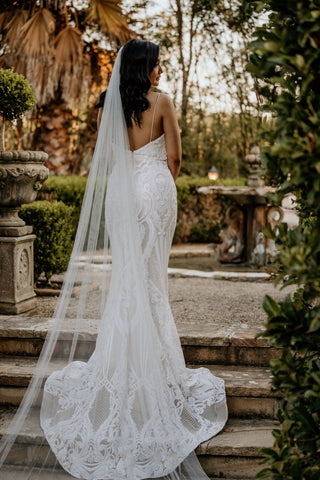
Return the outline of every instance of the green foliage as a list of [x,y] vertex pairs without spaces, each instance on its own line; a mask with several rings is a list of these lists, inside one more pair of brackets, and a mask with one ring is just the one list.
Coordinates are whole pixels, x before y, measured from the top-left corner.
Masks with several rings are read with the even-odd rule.
[[63,202],[53,201],[37,201],[30,204],[22,206],[20,213],[21,218],[29,225],[33,225],[33,230],[36,237],[34,248],[35,279],[36,281],[43,272],[47,280],[54,274],[65,271],[68,265],[73,245],[74,227],[70,221],[73,212],[73,208],[64,204]]
[[270,228],[266,233],[275,239],[279,249],[277,282],[282,281],[286,284],[296,284],[298,288],[293,298],[278,303],[266,296],[264,307],[269,317],[263,336],[269,339],[272,345],[283,347],[281,358],[272,362],[274,389],[283,394],[284,399],[278,413],[281,428],[274,431],[275,443],[274,448],[262,450],[269,466],[258,474],[256,478],[267,478],[275,480],[318,480],[320,476],[320,306],[319,298],[320,288],[320,114],[320,0],[268,0],[252,2],[243,1],[242,4],[254,3],[257,11],[268,13],[268,22],[256,30],[256,39],[251,45],[252,54],[249,69],[257,80],[259,92],[265,103],[264,109],[272,112],[275,119],[272,130],[264,132],[264,138],[268,145],[262,152],[262,158],[269,177],[278,188],[276,197],[279,202],[286,193],[294,193],[297,197],[300,219],[299,226],[290,231],[284,224],[273,233]]
[[44,200],[56,200],[64,202],[65,204],[73,207],[73,214],[74,224],[77,225],[80,214],[82,202],[87,182],[87,178],[75,175],[63,175],[59,176],[50,176],[44,184],[38,196],[39,199]]
[[[194,177],[183,175],[178,177],[176,182],[178,205],[178,219],[175,233],[173,243],[186,242],[208,243],[215,242],[219,242],[219,235],[221,228],[222,207],[220,208],[223,203],[222,198],[210,200],[214,202],[215,206],[209,207],[209,211],[203,211],[205,205],[203,202],[203,194],[198,193],[198,188],[201,187],[220,184],[226,182],[232,183],[233,179],[229,179],[216,181],[212,181],[207,177]],[[234,182],[244,184],[246,179],[236,178]]]
[[245,158],[253,144],[257,144],[260,138],[260,134],[265,126],[259,116],[244,112],[241,114],[229,114],[221,112],[205,116],[193,111],[191,117],[187,119],[187,127],[182,138],[183,153],[182,170],[183,174],[192,175],[205,176],[213,164],[216,167],[222,177],[236,177],[240,175],[247,176],[247,166]]
[[216,183],[227,187],[236,186],[246,186],[247,184],[248,179],[244,177],[239,176],[237,177],[230,177],[219,179]]
[[182,208],[188,201],[190,195],[196,194],[198,188],[201,187],[213,185],[234,186],[245,186],[247,183],[247,179],[244,177],[219,178],[219,180],[215,181],[210,180],[208,177],[194,177],[187,175],[182,175],[177,178],[176,182],[178,203],[178,208]]
[[206,177],[194,177],[187,175],[182,175],[177,178],[176,183],[178,202],[178,208],[183,206],[188,200],[190,195],[196,192],[197,188],[205,186],[215,185],[217,183]]
[[[206,214],[202,215],[202,208],[199,202],[201,197],[197,190],[200,187],[219,184],[226,185],[245,185],[246,179],[242,177],[228,178],[214,182],[205,177],[191,177],[186,175],[178,176],[176,184],[177,190],[179,217],[177,226],[174,238],[174,242],[188,241],[199,242],[218,242],[221,225],[219,219],[208,219]],[[86,185],[87,179],[76,175],[68,175],[64,176],[50,176],[39,193],[38,200],[60,201],[73,208],[72,212],[69,216],[75,232],[79,219],[82,201]],[[189,234],[185,234],[184,222],[189,223],[192,215],[196,217]],[[195,215],[194,208],[199,213]]]
[[4,120],[11,121],[19,118],[28,110],[32,108],[36,101],[32,87],[24,76],[13,72],[13,69],[0,69],[0,113]]
[[191,229],[190,237],[189,238],[189,242],[200,243],[216,243],[219,241],[220,235],[221,226],[220,222],[219,222],[212,226],[208,225],[204,218],[200,225],[193,225]]

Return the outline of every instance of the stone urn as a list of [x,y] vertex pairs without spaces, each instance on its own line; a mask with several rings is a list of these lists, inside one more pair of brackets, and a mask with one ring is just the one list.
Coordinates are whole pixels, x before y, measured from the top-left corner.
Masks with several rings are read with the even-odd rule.
[[33,267],[33,244],[35,237],[32,233],[32,226],[26,226],[24,221],[19,216],[19,211],[22,204],[30,203],[34,201],[43,183],[48,178],[49,170],[43,165],[49,156],[45,152],[37,151],[0,151],[0,273],[0,313],[13,314],[18,314],[34,308],[35,302]]

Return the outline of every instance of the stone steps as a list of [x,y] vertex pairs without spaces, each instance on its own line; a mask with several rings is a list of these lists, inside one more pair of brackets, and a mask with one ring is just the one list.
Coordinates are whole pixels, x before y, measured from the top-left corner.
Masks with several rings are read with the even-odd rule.
[[[263,367],[211,365],[207,366],[214,375],[221,377],[225,380],[228,402],[229,416],[250,417],[275,418],[280,399],[270,392],[271,382],[271,376],[270,369]],[[10,356],[0,357],[0,405],[9,405],[18,406],[24,395],[31,378],[37,362],[37,357]],[[63,368],[65,362],[57,360],[50,364],[48,375],[54,371]],[[193,368],[198,368],[200,365],[194,365]]]
[[[3,476],[3,480],[70,480],[75,478],[71,477],[68,473],[60,471],[53,472],[49,469],[39,469],[35,468],[32,473],[28,477],[26,472],[23,467],[13,466],[5,467],[0,471]],[[222,478],[226,480],[236,480],[240,479],[239,476],[237,479],[229,477],[209,477],[213,480],[218,478]],[[249,477],[242,477],[241,476],[241,480],[250,480]]]
[[208,441],[201,444],[196,451],[201,464],[208,475],[213,478],[248,479],[253,479],[258,472],[263,468],[263,461],[260,452],[261,448],[272,447],[274,439],[273,440],[272,431],[275,427],[275,422],[268,420],[254,420],[230,419],[224,431]]
[[[279,357],[279,350],[269,346],[265,339],[255,338],[260,329],[254,329],[234,327],[218,330],[214,325],[206,323],[195,323],[188,322],[176,324],[187,364],[208,365],[212,364],[237,365],[268,366],[271,359]],[[13,317],[0,315],[0,354],[11,355],[38,356],[42,348],[47,331],[52,325],[52,319],[41,319],[37,317]],[[87,319],[81,331],[76,354],[80,358],[88,358],[94,350],[97,331],[97,321]],[[69,321],[70,330],[62,332],[57,343],[55,354],[62,356],[68,354],[70,347],[70,340],[72,336],[72,321]]]
[[[225,430],[213,438],[201,444],[196,451],[197,455],[207,474],[213,478],[244,479],[251,479],[261,468],[261,459],[260,448],[265,447],[271,447],[273,443],[272,431],[275,426],[275,421],[268,420],[229,419]],[[33,453],[37,448],[37,457],[46,462],[44,467],[48,469],[55,465],[56,460],[43,437],[39,422],[39,412],[34,410],[25,423],[23,429],[19,434],[15,445],[9,454],[7,470],[12,473],[16,469],[21,472],[21,467],[28,465]],[[6,429],[14,414],[14,409],[4,410],[0,416],[0,435]],[[60,476],[54,477],[54,480],[61,480],[69,476],[63,477],[62,471]],[[42,476],[38,479],[45,480]],[[11,477],[15,479],[20,477]]]
[[23,467],[13,466],[6,466],[2,468],[0,473],[4,476],[0,478],[4,480],[70,480],[75,477],[72,477],[68,474],[62,471],[57,473],[57,471],[53,473],[51,469],[39,469],[35,468],[33,472],[30,475]]
[[[176,324],[187,363],[190,368],[207,367],[216,375],[225,379],[230,418],[224,431],[198,447],[197,454],[209,477],[213,479],[222,478],[229,480],[251,480],[262,467],[260,449],[264,447],[270,447],[274,444],[271,432],[275,424],[275,415],[280,399],[270,391],[271,379],[269,361],[279,355],[280,351],[270,347],[265,339],[256,338],[259,329],[250,329],[243,325],[218,330],[215,326],[208,323],[196,323],[187,322]],[[47,332],[53,323],[51,319],[30,318],[15,316],[0,316],[0,410],[0,435],[4,431],[25,392],[33,372]],[[26,422],[24,431],[19,434],[18,443],[8,457],[9,466],[0,472],[0,480],[66,480],[73,477],[61,471],[53,474],[48,469],[32,472],[32,476],[28,477],[21,466],[25,461],[26,465],[35,448],[40,448],[41,458],[46,460],[48,465],[54,465],[55,459],[45,442],[39,424],[39,411],[35,409],[33,418]],[[86,320],[79,337],[78,357],[87,359],[94,349],[98,323],[94,320]],[[63,358],[68,355],[72,333],[72,320],[66,329],[60,336],[55,353]],[[52,370],[60,369],[65,364],[65,360],[56,360],[52,365]]]

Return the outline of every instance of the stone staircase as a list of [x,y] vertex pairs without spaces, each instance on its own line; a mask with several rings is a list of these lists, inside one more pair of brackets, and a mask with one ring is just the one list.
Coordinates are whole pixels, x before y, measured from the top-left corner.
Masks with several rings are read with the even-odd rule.
[[[230,417],[225,430],[215,437],[201,444],[197,449],[197,454],[208,475],[213,479],[222,478],[230,480],[251,480],[262,467],[261,448],[273,446],[272,431],[277,423],[275,415],[281,399],[270,391],[271,379],[269,361],[280,354],[277,350],[269,346],[265,340],[254,338],[259,331],[247,328],[231,327],[219,331],[211,324],[181,323],[177,325],[187,364],[191,367],[206,366],[216,375],[225,379]],[[22,398],[29,382],[51,321],[47,319],[0,316],[0,435],[5,430]],[[42,436],[38,420],[38,411],[34,411],[34,418],[30,418],[18,438],[19,445],[11,452],[9,459],[11,465],[0,470],[0,480],[23,480],[27,478],[23,468],[28,462],[28,453],[39,447],[48,467],[54,465],[55,460]],[[61,471],[53,475],[49,470],[34,471],[31,480],[66,480],[72,478]],[[86,342],[79,346],[87,354],[94,349],[95,333],[90,326],[86,332]],[[62,351],[68,348],[68,333],[56,347]],[[52,369],[59,369],[59,362]]]

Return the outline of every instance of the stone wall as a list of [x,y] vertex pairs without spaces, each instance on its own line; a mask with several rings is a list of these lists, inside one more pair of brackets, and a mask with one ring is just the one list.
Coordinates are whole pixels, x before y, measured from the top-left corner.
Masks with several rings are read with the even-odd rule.
[[[205,242],[210,243],[219,241],[219,234],[224,217],[225,205],[221,197],[213,194],[208,195],[197,192],[196,188],[188,195],[188,199],[182,202],[179,202],[177,226],[174,238],[174,243],[198,242]],[[178,196],[179,199],[179,191]]]

